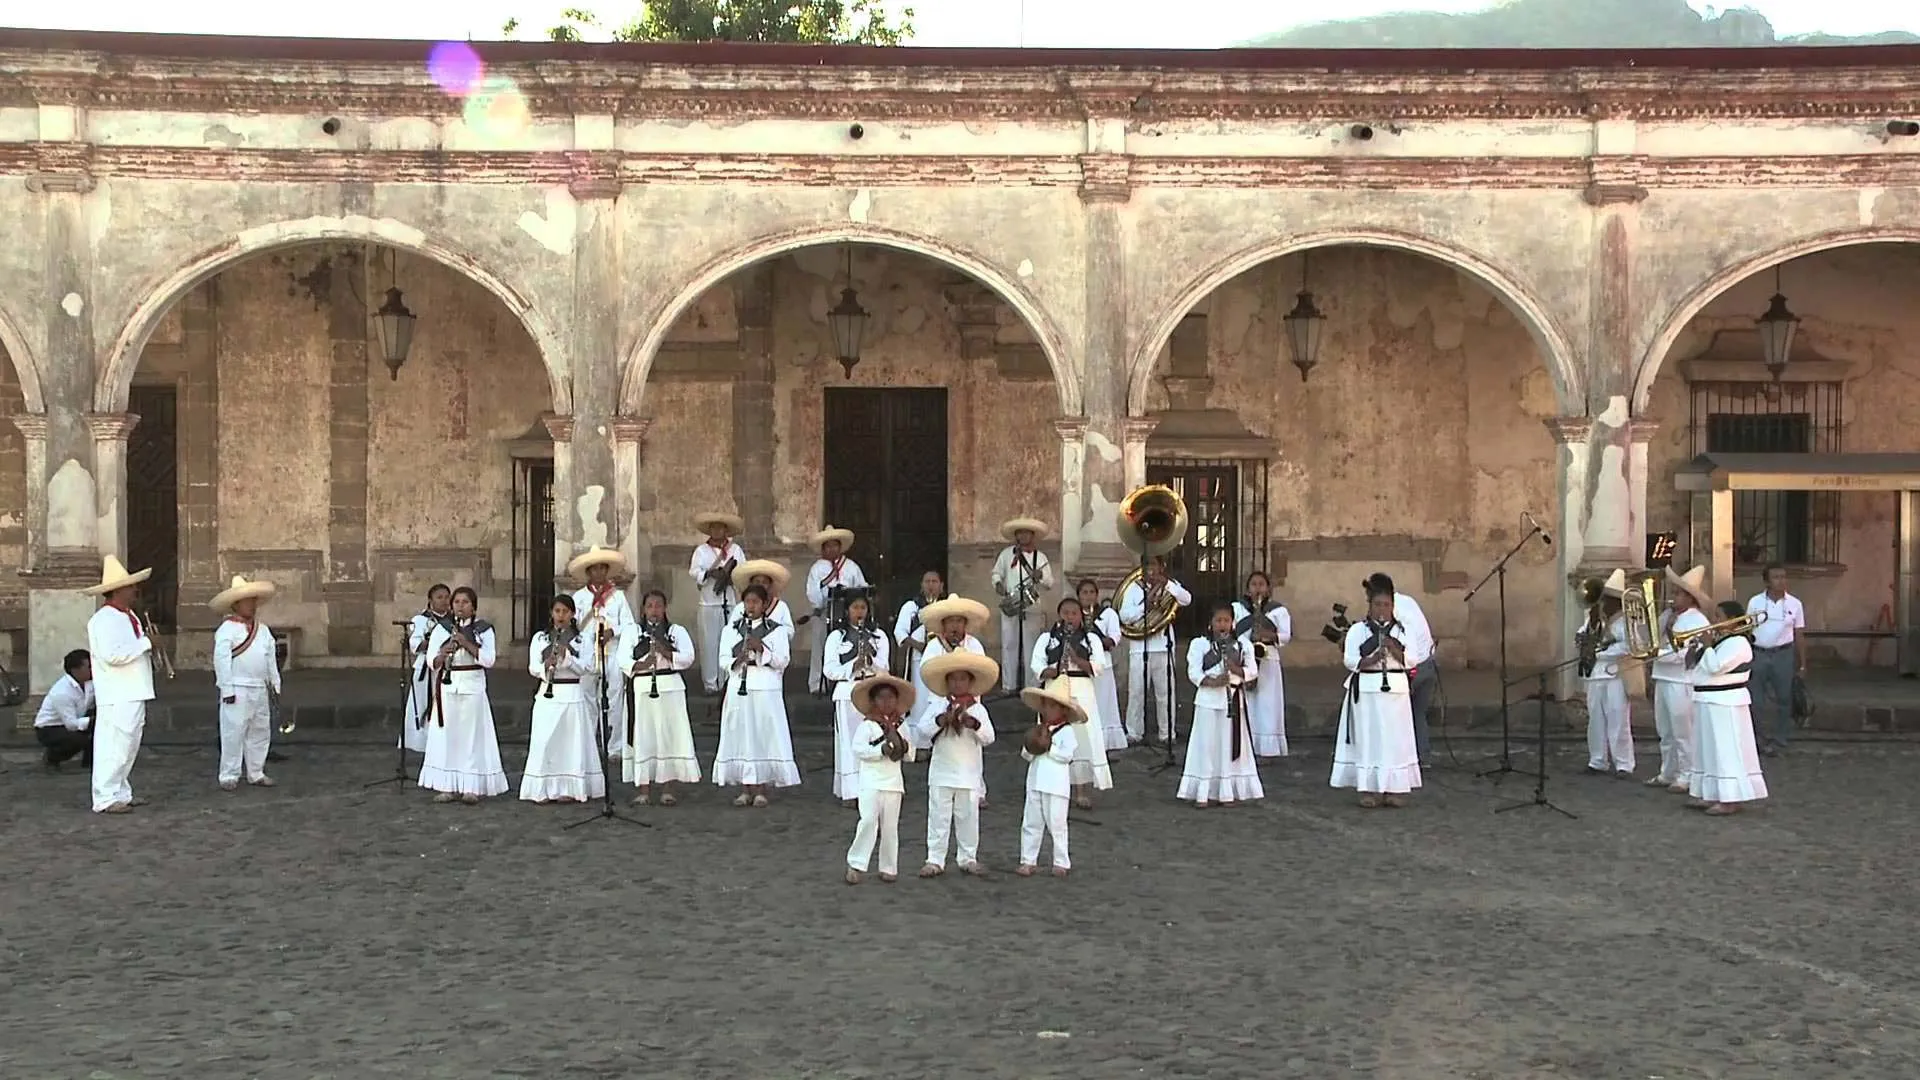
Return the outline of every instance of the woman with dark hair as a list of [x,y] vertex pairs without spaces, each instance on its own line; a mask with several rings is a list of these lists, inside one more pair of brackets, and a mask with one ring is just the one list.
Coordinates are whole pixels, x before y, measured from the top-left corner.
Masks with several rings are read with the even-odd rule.
[[715,786],[741,786],[734,806],[767,807],[767,788],[796,786],[802,781],[794,760],[784,699],[783,674],[790,661],[792,628],[768,617],[769,591],[763,584],[751,584],[741,592],[743,612],[722,632],[721,661],[730,673],[722,694],[721,734],[712,773]]
[[1111,790],[1113,782],[1104,739],[1104,725],[1096,681],[1099,672],[1109,667],[1111,662],[1097,634],[1086,625],[1084,612],[1078,599],[1063,598],[1056,607],[1057,622],[1035,642],[1030,665],[1041,686],[1066,694],[1079,704],[1087,719],[1083,731],[1079,732],[1069,770],[1074,791],[1073,804],[1083,810],[1093,806],[1089,790]]
[[486,673],[496,662],[496,636],[491,624],[477,616],[477,593],[464,585],[451,593],[451,619],[434,627],[429,649],[431,668],[428,688],[432,709],[424,764],[417,782],[421,788],[438,792],[434,801],[444,803],[459,801],[469,805],[510,790],[502,763],[488,697]]
[[533,698],[528,756],[518,798],[536,803],[585,801],[604,796],[606,779],[597,741],[597,704],[589,704],[583,689],[583,678],[590,680],[596,669],[595,643],[590,630],[583,636],[574,599],[564,594],[555,596],[550,608],[551,625],[534,636],[529,652],[529,672],[541,681]]
[[406,750],[424,754],[427,743],[428,710],[432,692],[430,681],[432,656],[429,646],[435,626],[451,618],[451,588],[445,584],[437,582],[428,590],[426,607],[411,617],[407,630],[407,662],[411,672],[401,739]]
[[889,637],[871,620],[871,602],[864,596],[857,596],[845,603],[845,621],[832,629],[824,641],[823,675],[833,686],[832,696],[835,706],[835,772],[832,793],[850,807],[857,806],[863,769],[854,736],[867,717],[851,703],[854,685],[874,675],[889,672],[891,648]]
[[1112,604],[1101,599],[1099,587],[1095,579],[1087,578],[1078,583],[1076,593],[1085,616],[1086,625],[1098,638],[1107,655],[1108,662],[1095,676],[1104,746],[1109,753],[1127,746],[1124,715],[1120,707],[1116,675],[1122,639],[1119,616]]
[[1367,618],[1349,627],[1344,642],[1344,663],[1349,672],[1343,696],[1330,786],[1357,789],[1363,808],[1406,806],[1408,793],[1421,786],[1421,769],[1414,731],[1408,669],[1409,631],[1395,615],[1395,594],[1388,588],[1369,583]]
[[[1766,799],[1769,793],[1761,769],[1751,717],[1751,695],[1748,684],[1753,655],[1751,636],[1734,634],[1691,646],[1684,657],[1693,693],[1695,746],[1687,779],[1691,807],[1716,817],[1734,814],[1743,804]],[[1720,619],[1737,619],[1747,612],[1737,601],[1718,604]]]
[[1232,606],[1236,635],[1251,647],[1257,662],[1257,677],[1247,687],[1246,694],[1253,755],[1264,758],[1288,756],[1285,722],[1285,705],[1280,650],[1292,641],[1291,613],[1272,596],[1272,581],[1265,572],[1256,570],[1247,576],[1245,595]]
[[669,621],[666,594],[658,589],[648,591],[643,598],[641,620],[628,626],[617,647],[617,660],[631,683],[626,688],[627,715],[619,720],[630,726],[630,750],[622,766],[625,780],[636,785],[635,806],[651,803],[651,787],[657,783],[662,789],[657,802],[666,807],[677,802],[670,786],[673,782],[699,783],[703,777],[697,761],[686,703],[687,693],[682,672],[689,670],[696,660],[694,642],[688,630]]

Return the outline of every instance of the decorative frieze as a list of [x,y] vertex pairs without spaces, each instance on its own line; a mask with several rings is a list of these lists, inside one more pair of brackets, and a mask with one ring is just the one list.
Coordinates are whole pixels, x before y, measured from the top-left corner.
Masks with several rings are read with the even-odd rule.
[[1131,180],[1133,159],[1126,154],[1086,154],[1079,157],[1082,174],[1079,190],[1082,200],[1089,203],[1124,203],[1130,198],[1132,190]]
[[91,144],[74,142],[34,142],[26,145],[32,156],[31,170],[24,181],[29,190],[38,193],[85,193],[91,191],[95,185],[92,163],[94,148]]

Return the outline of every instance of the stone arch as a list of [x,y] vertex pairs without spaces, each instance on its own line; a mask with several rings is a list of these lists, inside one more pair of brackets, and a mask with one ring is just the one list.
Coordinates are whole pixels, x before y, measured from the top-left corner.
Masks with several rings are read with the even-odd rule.
[[1748,278],[1798,258],[1838,248],[1879,243],[1920,243],[1920,228],[1871,227],[1821,232],[1748,256],[1718,270],[1686,293],[1651,338],[1635,369],[1633,387],[1633,411],[1636,415],[1647,408],[1653,385],[1675,342],[1695,317],[1724,292]]
[[539,350],[552,392],[554,412],[564,415],[571,413],[571,382],[567,373],[567,354],[555,325],[517,290],[483,266],[476,257],[394,219],[348,216],[336,218],[321,217],[271,223],[243,230],[221,244],[202,251],[144,290],[108,353],[94,390],[94,410],[106,413],[123,411],[144,347],[166,312],[194,287],[244,259],[270,251],[319,242],[347,240],[379,243],[435,261],[472,279],[500,300],[519,320]]
[[24,402],[25,411],[30,414],[45,413],[45,404],[38,376],[37,364],[18,325],[4,309],[0,309],[0,349],[4,349],[14,368]]
[[1238,276],[1262,264],[1298,252],[1337,246],[1359,246],[1394,249],[1423,255],[1470,274],[1498,298],[1526,325],[1551,375],[1562,413],[1580,416],[1586,411],[1584,385],[1567,336],[1536,295],[1509,273],[1471,251],[1413,234],[1373,229],[1340,229],[1267,240],[1243,249],[1209,266],[1180,292],[1149,328],[1128,366],[1128,414],[1140,415],[1144,409],[1156,363],[1182,319],[1203,299]]
[[691,281],[647,324],[646,332],[623,360],[620,398],[621,413],[638,413],[654,358],[679,318],[703,293],[737,272],[762,261],[803,248],[836,243],[868,244],[914,253],[969,274],[1008,303],[1026,321],[1050,364],[1063,415],[1079,415],[1081,392],[1077,371],[1069,364],[1064,335],[1033,294],[985,258],[935,238],[865,225],[846,223],[800,229],[763,236],[708,261],[692,277]]

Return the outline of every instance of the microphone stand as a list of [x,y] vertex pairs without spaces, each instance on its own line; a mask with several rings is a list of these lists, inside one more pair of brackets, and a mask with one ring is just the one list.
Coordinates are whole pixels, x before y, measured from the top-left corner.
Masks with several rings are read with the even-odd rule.
[[[1142,650],[1143,712],[1143,734],[1148,744],[1152,744],[1152,732],[1157,723],[1157,702],[1152,684],[1151,653],[1147,646],[1152,637],[1139,639],[1138,647]],[[1148,775],[1157,775],[1178,765],[1175,748],[1177,741],[1177,709],[1171,701],[1166,719],[1165,756],[1162,762],[1149,768]],[[1173,677],[1173,651],[1172,628],[1170,624],[1156,636],[1163,638],[1167,647],[1163,655],[1170,697],[1177,695]],[[1142,578],[1137,586],[1141,591],[1145,618],[1145,602],[1148,596],[1146,575],[1150,559],[1143,551],[1140,564]]]
[[1548,676],[1579,662],[1577,658],[1543,669],[1534,676],[1502,684],[1502,709],[1504,715],[1509,694],[1514,687],[1529,682],[1538,682],[1534,697],[1537,703],[1537,715],[1535,787],[1531,799],[1513,802],[1496,808],[1494,813],[1503,813],[1527,807],[1544,807],[1576,821],[1577,816],[1549,801],[1545,795],[1547,779]]
[[[395,623],[400,629],[402,670],[407,692],[407,705],[406,714],[413,714],[417,720],[417,703],[415,695],[415,674],[412,664],[410,636],[411,619],[404,623]],[[393,776],[364,784],[363,790],[369,789],[391,783],[396,785],[396,793],[404,793],[408,781],[406,773],[406,750],[405,738],[408,715],[402,714],[402,733],[398,743],[395,772]]]
[[[1500,558],[1486,576],[1464,595],[1463,601],[1470,603],[1490,580],[1497,580],[1500,631],[1499,636],[1499,669],[1503,692],[1501,706],[1502,732],[1500,762],[1497,767],[1477,774],[1480,778],[1499,777],[1516,772],[1511,763],[1510,736],[1510,715],[1505,688],[1509,685],[1509,675],[1506,591],[1505,586],[1507,567],[1511,559],[1535,537],[1543,534],[1540,525],[1532,523],[1530,530]],[[1429,663],[1435,662],[1430,656]]]
[[[651,824],[621,813],[615,808],[613,794],[614,783],[609,748],[611,728],[606,680],[606,642],[595,627],[596,670],[602,676],[598,681],[598,728],[596,742],[597,750],[602,760],[604,779],[602,805],[599,814],[563,826],[564,832],[596,821],[617,820],[651,829]],[[629,709],[634,708],[630,693],[626,703]]]

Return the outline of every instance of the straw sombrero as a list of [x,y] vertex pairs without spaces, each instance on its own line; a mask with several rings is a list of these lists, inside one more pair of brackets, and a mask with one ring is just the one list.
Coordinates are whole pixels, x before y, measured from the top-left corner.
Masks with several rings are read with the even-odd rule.
[[1021,691],[1021,701],[1039,712],[1042,701],[1052,701],[1066,708],[1071,723],[1083,723],[1088,720],[1085,711],[1071,696],[1069,691],[1065,689],[1030,687]]
[[790,573],[786,567],[772,560],[757,559],[748,561],[735,568],[732,579],[736,592],[743,592],[751,583],[751,579],[756,576],[766,576],[772,581],[769,590],[771,595],[777,597],[784,589],[790,581]]
[[871,705],[871,697],[874,691],[882,686],[892,686],[898,695],[899,710],[904,715],[910,712],[917,693],[909,682],[888,674],[877,674],[857,683],[851,691],[850,702],[853,708],[863,716],[869,715]]
[[1625,570],[1616,568],[1606,580],[1603,586],[1603,595],[1623,597],[1626,588],[1627,576]]
[[999,666],[993,659],[966,651],[941,654],[925,661],[920,668],[920,679],[932,695],[943,697],[948,695],[947,677],[956,672],[964,671],[973,675],[975,691],[991,686],[999,680]]
[[967,618],[969,633],[977,632],[986,625],[989,618],[988,608],[977,601],[958,596],[952,596],[921,608],[919,615],[922,625],[937,634],[944,619],[960,616]]
[[855,534],[849,530],[828,525],[813,535],[810,540],[810,545],[816,550],[829,541],[839,541],[843,553],[853,545],[855,538]]
[[86,595],[103,595],[147,580],[153,572],[151,567],[130,575],[117,557],[109,555],[104,559],[101,583],[81,591]]
[[1666,578],[1668,583],[1688,593],[1703,612],[1712,612],[1716,610],[1717,602],[1704,588],[1707,569],[1704,565],[1697,565],[1688,570],[1684,575],[1675,574],[1670,564],[1666,569]]
[[610,573],[619,573],[625,571],[626,563],[624,555],[617,550],[598,545],[594,545],[588,550],[574,557],[567,566],[567,574],[576,580],[584,580],[589,568],[598,565],[604,565],[610,568]]
[[741,534],[744,530],[744,521],[739,516],[722,512],[706,512],[695,515],[692,522],[697,530],[704,533],[709,531],[708,526],[715,524],[724,526],[729,536]]
[[229,588],[215,595],[209,602],[209,607],[217,611],[228,612],[241,600],[249,598],[264,600],[272,597],[276,591],[276,585],[270,581],[247,581],[243,576],[235,575]]
[[1032,531],[1036,542],[1046,539],[1051,532],[1045,523],[1033,518],[1022,517],[1006,521],[1001,527],[1001,534],[1004,540],[1014,541],[1020,531]]

